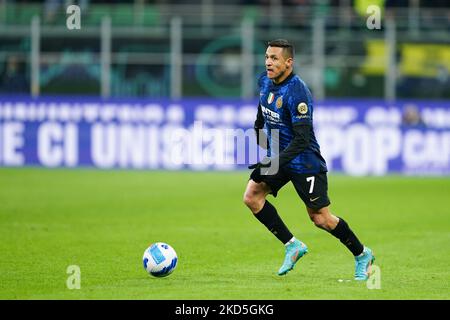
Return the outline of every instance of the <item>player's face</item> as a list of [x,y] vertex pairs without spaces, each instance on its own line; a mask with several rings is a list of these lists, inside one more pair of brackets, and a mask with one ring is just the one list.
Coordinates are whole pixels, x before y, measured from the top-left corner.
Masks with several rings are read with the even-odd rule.
[[276,83],[278,83],[282,81],[290,74],[293,60],[292,58],[286,58],[283,54],[283,48],[279,47],[273,47],[269,46],[266,51],[265,59],[265,63],[267,75],[267,77],[271,79]]

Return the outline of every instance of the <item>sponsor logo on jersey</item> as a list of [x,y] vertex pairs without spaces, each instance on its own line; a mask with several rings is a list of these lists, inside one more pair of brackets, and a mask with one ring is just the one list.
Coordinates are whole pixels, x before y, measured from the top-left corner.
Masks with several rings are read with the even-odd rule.
[[267,121],[272,124],[274,124],[284,126],[280,118],[280,115],[276,112],[271,110],[267,107],[265,107],[262,105],[261,104],[261,109],[264,116],[266,120]]
[[283,102],[283,99],[281,95],[276,101],[276,106],[279,110],[282,106]]
[[270,92],[267,99],[268,104],[270,104],[274,101],[274,97],[275,97],[273,93],[271,92]]
[[297,107],[298,112],[303,115],[306,114],[307,114],[308,110],[307,104],[303,102],[301,102]]

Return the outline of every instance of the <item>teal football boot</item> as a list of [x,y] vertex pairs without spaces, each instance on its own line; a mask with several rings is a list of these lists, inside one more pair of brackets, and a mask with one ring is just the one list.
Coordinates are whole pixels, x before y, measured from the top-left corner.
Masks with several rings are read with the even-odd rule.
[[365,246],[362,255],[358,256],[355,257],[355,278],[353,279],[360,281],[364,281],[368,279],[370,275],[372,263],[376,260],[370,248],[366,247]]
[[306,245],[297,239],[294,242],[286,246],[286,247],[285,257],[283,265],[279,268],[278,275],[284,275],[288,273],[289,271],[293,269],[297,261],[304,255],[308,252],[308,249]]

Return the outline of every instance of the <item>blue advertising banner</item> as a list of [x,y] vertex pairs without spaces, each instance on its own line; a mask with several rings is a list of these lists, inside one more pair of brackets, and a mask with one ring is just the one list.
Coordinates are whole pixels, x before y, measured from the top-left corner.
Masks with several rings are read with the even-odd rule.
[[[185,169],[192,170],[231,170],[244,168],[264,155],[264,151],[256,146],[253,125],[256,114],[257,101],[206,99],[185,99],[178,101],[163,100],[125,99],[103,100],[95,98],[71,97],[44,97],[37,99],[25,97],[4,97],[0,98],[0,166],[89,167],[106,169],[115,168],[171,170]],[[390,173],[430,175],[450,175],[450,101],[401,101],[390,103],[378,100],[328,100],[315,104],[314,109],[314,124],[317,138],[330,171],[356,175],[382,175]]]

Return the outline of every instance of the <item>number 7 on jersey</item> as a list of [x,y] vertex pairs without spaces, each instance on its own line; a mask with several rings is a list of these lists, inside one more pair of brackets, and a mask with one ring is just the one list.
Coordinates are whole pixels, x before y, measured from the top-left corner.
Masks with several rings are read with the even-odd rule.
[[309,190],[310,195],[312,193],[313,193],[315,178],[314,176],[310,176],[312,177],[307,177],[306,180],[307,182],[311,182]]

